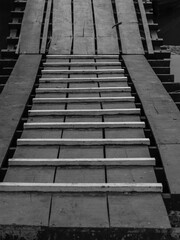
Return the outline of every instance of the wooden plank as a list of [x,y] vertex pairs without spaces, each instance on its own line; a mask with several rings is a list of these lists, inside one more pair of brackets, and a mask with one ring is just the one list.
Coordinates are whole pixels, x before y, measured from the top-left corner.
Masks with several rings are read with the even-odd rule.
[[154,52],[154,51],[151,38],[149,27],[147,19],[145,10],[143,1],[142,0],[138,0],[139,7],[141,15],[141,17],[143,25],[145,36],[146,40],[147,48],[149,54],[153,54]]
[[162,184],[160,183],[29,183],[7,182],[2,182],[4,183],[0,183],[0,192],[40,192],[49,193],[47,192],[56,193],[75,192],[75,193],[79,192],[84,193],[82,192],[91,193],[108,193],[106,192],[113,193],[125,193],[136,192],[136,193],[140,192],[140,193],[144,192],[148,193],[149,192],[157,193],[158,192],[162,192]]
[[[123,77],[98,77],[100,78],[92,77],[83,77],[83,82],[107,82],[111,81],[116,82],[114,81],[121,82],[127,82],[127,77],[121,76]],[[82,78],[58,78],[60,77],[54,78],[55,77],[48,78],[42,77],[44,78],[40,78],[39,81],[41,83],[61,83],[65,82],[63,83],[74,82],[81,82],[82,80]]]
[[117,69],[106,69],[94,70],[96,69],[90,70],[92,69],[84,70],[85,69],[81,70],[52,70],[50,69],[46,70],[46,69],[41,71],[43,72],[41,73],[46,74],[101,74],[99,73],[104,74],[114,74],[112,73],[120,74],[124,73],[124,69],[119,69],[121,68]]
[[112,28],[115,24],[113,10],[111,1],[107,0],[94,0],[93,3],[95,19],[95,25],[97,37],[97,53],[100,54],[119,54],[118,39],[116,31],[116,28]]
[[28,54],[38,54],[40,50],[40,39],[43,16],[45,4],[45,0],[28,0],[26,4],[25,12],[24,15],[21,28],[19,46],[19,53]]
[[179,177],[180,167],[178,160],[180,145],[180,114],[178,109],[173,101],[167,92],[147,61],[144,56],[123,56],[126,65],[129,73],[137,92],[142,104],[144,111],[149,123],[159,150],[169,187],[171,194],[180,194],[180,181]]
[[74,55],[65,55],[67,54],[59,55],[58,53],[55,55],[49,54],[47,55],[47,59],[119,59],[119,55],[117,53],[112,55],[113,54],[109,54],[107,55],[108,54],[89,55],[87,54],[83,55],[79,54],[79,55],[72,54]]
[[93,21],[91,4],[91,0],[77,0],[73,2],[74,6],[74,37],[73,50],[73,54],[95,54],[95,47],[94,32]]
[[79,109],[77,110],[30,110],[28,111],[30,116],[62,116],[67,115],[76,116],[89,115],[87,116],[93,115],[97,116],[106,115],[136,115],[140,113],[140,109],[138,108],[131,108],[127,109],[123,108],[125,109],[96,109],[90,110],[92,109],[86,110]]
[[153,158],[100,158],[72,159],[20,159],[12,158],[14,159],[9,159],[8,164],[9,162],[9,166],[154,166],[155,164],[155,159]]
[[121,66],[121,62],[110,62],[112,61],[106,62],[69,62],[71,63],[63,62],[57,62],[53,61],[55,62],[47,62],[43,63],[43,66],[50,67],[60,67],[64,66],[73,67],[80,67],[95,66]]
[[143,128],[145,127],[145,123],[143,122],[104,122],[94,122],[96,123],[90,122],[80,122],[76,123],[72,122],[59,123],[53,122],[40,123],[36,122],[37,123],[25,123],[24,125],[24,129],[59,129],[57,128],[64,129],[68,128],[73,129],[82,129],[91,128],[89,129],[96,128]]
[[5,158],[15,132],[19,122],[24,110],[29,97],[35,82],[39,66],[41,59],[41,55],[21,55],[18,59],[16,64],[4,89],[0,97],[0,117],[1,115],[0,122],[1,127],[0,130],[0,167],[1,167]]
[[71,5],[71,0],[54,0],[53,3],[53,15],[52,34],[52,39],[49,51],[50,54],[69,54],[71,53],[72,41],[72,32]]
[[36,93],[42,93],[40,94],[47,93],[65,93],[80,93],[84,92],[86,93],[93,92],[91,93],[98,92],[130,92],[131,90],[131,88],[129,87],[98,87],[90,87],[88,88],[38,88],[36,89]]
[[42,139],[35,138],[31,139],[25,138],[26,139],[20,138],[22,139],[18,139],[17,142],[18,146],[29,146],[27,145],[34,146],[43,146],[54,145],[68,146],[86,146],[93,145],[91,146],[108,145],[149,145],[149,139],[145,138],[130,138],[102,139],[60,139],[56,138],[54,139],[48,138]]
[[116,0],[117,17],[118,17],[119,28],[121,44],[122,52],[124,54],[144,54],[144,50],[143,47],[139,30],[138,22],[135,9],[134,2],[133,0],[125,0],[127,1],[121,0]]
[[44,25],[43,34],[41,46],[41,54],[45,54],[46,52],[46,48],[48,36],[49,25],[50,21],[50,17],[52,6],[52,0],[48,0],[46,12],[45,22]]
[[74,103],[78,102],[82,103],[95,102],[134,102],[135,97],[88,97],[83,97],[81,98],[33,98],[33,103],[42,103],[40,104],[47,103]]

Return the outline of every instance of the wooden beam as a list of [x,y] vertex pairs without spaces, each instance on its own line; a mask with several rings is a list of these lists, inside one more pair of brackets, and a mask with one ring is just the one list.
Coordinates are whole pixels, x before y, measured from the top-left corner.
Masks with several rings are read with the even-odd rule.
[[152,46],[152,41],[151,37],[148,23],[145,10],[143,1],[142,0],[138,0],[139,7],[141,15],[141,17],[143,25],[145,35],[146,41],[147,46],[148,54],[152,54],[154,53],[153,44]]
[[28,0],[27,2],[23,19],[20,33],[19,48],[19,53],[26,54],[39,54],[40,50],[40,40],[41,30],[43,18],[45,4],[45,0]]
[[69,55],[63,54],[65,55],[60,55],[56,54],[56,55],[49,54],[48,56],[47,54],[47,59],[119,59],[119,55],[117,54],[106,54],[100,55],[102,54],[94,55],[87,55],[89,54],[81,55],[82,54],[77,55],[73,54],[74,55]]
[[0,126],[1,124],[0,133],[0,167],[1,167],[6,156],[16,130],[23,113],[32,90],[36,79],[36,77],[41,59],[41,55],[20,55],[14,68],[0,96]]
[[52,32],[52,38],[50,47],[49,52],[51,54],[71,54],[72,42],[73,37],[72,28],[72,23],[71,4],[71,0],[53,0],[53,13]]
[[121,62],[73,62],[69,63],[65,62],[46,62],[42,64],[44,65],[42,66],[49,67],[79,67],[92,66],[90,67],[95,66],[121,66]]
[[86,115],[90,116],[90,115],[94,116],[109,115],[128,115],[130,114],[135,115],[140,114],[140,109],[138,108],[133,108],[131,109],[112,109],[108,110],[103,109],[85,110],[30,110],[28,111],[30,116],[62,116],[66,115],[69,116],[79,116]]
[[64,83],[62,82],[66,83],[71,82],[75,83],[75,82],[79,83],[77,82],[82,82],[83,79],[83,82],[108,82],[110,81],[117,82],[115,81],[120,82],[127,82],[127,77],[123,76],[121,77],[97,77],[99,78],[93,77],[88,77],[84,78],[86,77],[80,78],[58,78],[60,77],[56,78],[52,77],[47,78],[46,76],[46,78],[44,77],[39,79],[39,82],[42,83]]
[[83,97],[81,98],[33,98],[33,103],[64,103],[69,102],[67,103],[84,102],[132,102],[134,101],[134,97],[93,97],[89,98],[87,97]]
[[12,158],[14,159],[9,159],[9,166],[59,166],[94,166],[92,167],[101,166],[154,166],[155,164],[155,159],[153,158],[89,158],[83,159],[85,158],[79,159],[20,159]]
[[91,128],[89,129],[96,128],[94,129],[103,128],[107,128],[105,129],[112,128],[143,128],[145,127],[145,123],[143,122],[88,122],[82,122],[74,123],[76,122],[70,123],[71,122],[65,123],[67,122],[63,123],[52,122],[48,123],[49,122],[44,123],[40,123],[36,122],[37,123],[24,123],[24,129],[80,129]]
[[180,168],[179,158],[180,154],[180,113],[177,107],[165,89],[155,73],[144,56],[123,56],[124,61],[134,85],[134,86],[142,104],[143,108],[151,129],[157,145],[165,172],[170,192],[173,195],[180,195],[180,180],[179,176]]
[[122,54],[144,54],[144,50],[141,39],[136,12],[133,0],[125,0],[127,1],[121,0],[116,0],[116,5],[118,21],[119,25],[118,26],[120,34],[121,46],[122,50]]
[[99,87],[81,88],[61,88],[55,87],[57,88],[38,88],[36,89],[36,93],[40,94],[49,93],[84,93],[107,92],[130,92],[131,90],[131,88],[129,87]]
[[48,193],[48,192],[55,193],[63,193],[67,192],[74,193],[108,193],[106,192],[113,193],[130,193],[134,192],[139,193],[145,192],[158,193],[162,192],[162,184],[160,183],[103,183],[50,183],[18,183],[2,182],[4,183],[0,183],[0,192],[35,192]]
[[31,139],[23,138],[22,138],[17,140],[17,145],[20,146],[47,146],[51,145],[56,146],[54,145],[69,146],[93,146],[112,145],[149,145],[150,143],[149,139],[147,138],[131,138],[103,139],[71,139],[53,138],[55,139],[47,138],[40,138],[42,139],[35,138]]
[[112,73],[116,74],[120,74],[124,73],[124,69],[104,69],[90,70],[92,69],[86,70],[53,70],[49,69],[47,70],[42,70],[42,73],[45,74],[114,74]]
[[46,49],[48,36],[49,25],[50,21],[50,17],[52,6],[52,0],[48,0],[47,5],[45,20],[43,32],[43,34],[41,46],[41,54],[45,54],[46,53]]

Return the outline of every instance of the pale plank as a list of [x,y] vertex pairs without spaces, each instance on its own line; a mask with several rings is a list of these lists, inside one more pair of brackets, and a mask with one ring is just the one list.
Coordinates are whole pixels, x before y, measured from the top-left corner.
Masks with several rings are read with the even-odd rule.
[[45,4],[45,0],[28,0],[26,4],[25,12],[24,15],[21,28],[19,44],[19,53],[32,54],[38,54],[40,50],[40,37],[44,10]]
[[57,159],[25,159],[21,158],[23,159],[12,158],[14,159],[9,159],[8,164],[9,162],[9,166],[154,166],[155,164],[155,159],[153,158],[100,158],[72,159],[61,159],[63,158]]
[[95,20],[95,24],[97,35],[97,50],[98,54],[117,54],[119,53],[118,40],[116,30],[115,28],[112,28],[115,24],[113,12],[112,5],[111,1],[107,0],[97,0],[93,1]]
[[145,123],[143,122],[106,122],[94,122],[96,123],[90,122],[80,122],[76,123],[72,122],[67,123],[61,123],[51,122],[41,123],[35,122],[37,123],[25,123],[24,126],[25,129],[40,129],[40,128],[44,129],[48,128],[53,129],[59,129],[57,128],[64,129],[69,128],[74,129],[78,129],[78,128],[82,129],[89,128],[121,128],[143,128],[145,127]]
[[74,39],[73,50],[73,54],[95,54],[95,48],[94,33],[93,20],[92,15],[91,0],[77,0],[73,2],[74,4]]
[[0,126],[1,124],[0,133],[0,167],[4,160],[19,122],[24,110],[29,97],[33,88],[41,59],[41,55],[21,55],[18,59],[16,64],[12,72],[0,97]]
[[[177,161],[180,147],[180,114],[178,109],[158,78],[144,56],[122,56],[128,69],[130,75],[142,104],[145,114],[147,117],[160,153],[160,154],[171,194],[180,194],[180,178],[179,180],[180,165]],[[144,83],[144,78],[146,80]]]
[[143,47],[139,30],[138,22],[134,5],[134,1],[132,0],[125,0],[127,1],[121,0],[116,0],[116,5],[118,21],[120,23],[119,28],[121,44],[122,52],[124,54],[144,54],[144,50]]
[[55,53],[56,54],[69,54],[71,53],[72,41],[72,28],[71,9],[71,0],[54,0],[53,3],[53,24],[52,37],[52,41],[50,46],[49,53],[51,54]]
[[92,146],[111,145],[149,145],[150,142],[149,139],[145,138],[126,138],[106,139],[69,139],[62,139],[58,138],[52,139],[48,138],[44,139],[38,138],[31,139],[25,138],[27,139],[20,138],[22,139],[18,139],[17,142],[18,146],[47,146],[51,145],[56,146],[54,145],[69,146],[88,146],[92,145]]
[[30,183],[6,182],[2,182],[4,183],[0,183],[0,192],[42,192],[46,193],[51,192],[51,193],[70,192],[87,192],[91,193],[108,192],[120,193],[129,192],[147,192],[145,193],[152,192],[156,193],[158,192],[162,192],[162,184],[160,183]]

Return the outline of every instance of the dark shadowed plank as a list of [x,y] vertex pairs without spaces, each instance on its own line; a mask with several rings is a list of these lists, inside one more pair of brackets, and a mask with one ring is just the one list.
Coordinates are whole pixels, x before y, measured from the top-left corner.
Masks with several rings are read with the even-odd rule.
[[28,0],[26,6],[21,28],[19,46],[19,52],[22,53],[30,54],[34,53],[38,54],[40,50],[40,37],[42,24],[43,18],[44,8],[45,4],[45,0]]
[[72,45],[72,27],[71,8],[71,0],[54,0],[53,3],[53,15],[52,34],[52,41],[50,47],[49,53],[52,54],[70,54]]
[[115,24],[112,6],[112,4],[110,0],[95,0],[93,1],[95,20],[95,24],[97,36],[97,50],[98,54],[117,54],[119,53],[118,40],[116,30],[116,28],[112,28]]
[[74,2],[74,40],[73,53],[76,54],[95,54],[95,47],[94,32],[93,21],[91,4],[91,0],[77,0],[75,1]]
[[0,130],[0,166],[1,166],[6,155],[12,139],[24,110],[28,99],[34,85],[36,78],[37,73],[41,59],[41,55],[21,55],[18,60],[10,77],[0,97],[0,117],[1,115],[0,122],[1,127]]
[[142,0],[138,0],[139,7],[141,15],[143,26],[146,40],[147,48],[149,54],[153,54],[154,52],[152,42],[149,28],[147,19],[145,10],[144,5]]
[[49,0],[48,3],[47,7],[45,20],[43,32],[43,36],[41,46],[41,53],[44,54],[45,54],[46,50],[47,41],[48,35],[48,31],[49,27],[50,17],[52,6],[52,0]]
[[121,0],[116,0],[116,7],[117,11],[118,23],[120,23],[119,28],[121,42],[122,52],[124,54],[144,54],[144,50],[143,47],[139,30],[138,22],[135,9],[133,0],[125,0],[127,1]]
[[142,105],[156,141],[160,154],[168,182],[169,187],[172,194],[180,194],[180,180],[179,175],[180,169],[180,165],[178,161],[179,157],[180,147],[180,112],[171,98],[164,88],[162,84],[147,61],[144,56],[123,56],[125,63],[142,104]]

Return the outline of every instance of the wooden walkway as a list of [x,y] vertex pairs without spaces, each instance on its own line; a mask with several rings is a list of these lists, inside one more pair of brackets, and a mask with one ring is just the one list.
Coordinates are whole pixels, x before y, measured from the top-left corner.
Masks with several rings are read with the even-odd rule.
[[[128,239],[159,240],[170,239],[172,230],[164,195],[168,196],[177,207],[179,199],[179,145],[180,141],[179,126],[180,114],[176,106],[154,71],[161,75],[161,80],[166,78],[158,66],[167,65],[166,54],[159,49],[156,29],[151,20],[151,2],[128,0],[47,0],[35,1],[27,0],[16,51],[19,56],[12,73],[0,97],[1,128],[0,133],[0,167],[5,173],[0,184],[0,235],[1,239],[33,239],[62,239],[66,240],[73,239]],[[158,177],[157,170],[160,166],[165,176],[165,182]],[[153,152],[155,145],[160,157]],[[147,136],[147,127],[152,133]]]

